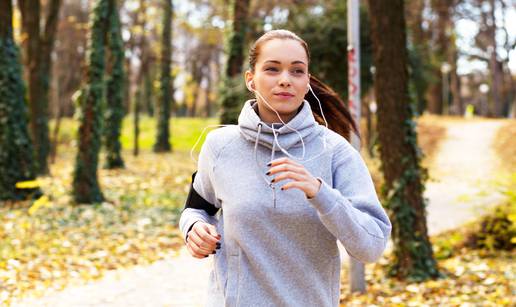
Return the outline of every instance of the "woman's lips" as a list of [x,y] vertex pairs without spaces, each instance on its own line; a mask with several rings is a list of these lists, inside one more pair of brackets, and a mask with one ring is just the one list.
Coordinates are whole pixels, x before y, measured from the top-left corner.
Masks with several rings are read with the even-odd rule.
[[294,97],[294,95],[289,93],[278,93],[273,95],[282,99],[288,99]]

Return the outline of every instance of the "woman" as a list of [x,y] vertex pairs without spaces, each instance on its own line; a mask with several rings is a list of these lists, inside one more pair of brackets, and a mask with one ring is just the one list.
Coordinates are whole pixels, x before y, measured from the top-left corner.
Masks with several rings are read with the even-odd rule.
[[[188,251],[198,259],[214,254],[214,268],[210,275],[208,306],[338,306],[340,290],[340,258],[336,240],[340,241],[351,256],[363,262],[375,262],[384,251],[391,229],[391,224],[377,197],[370,175],[360,155],[347,141],[351,129],[356,130],[348,110],[335,93],[308,73],[309,53],[306,43],[293,33],[285,30],[275,30],[266,33],[255,42],[250,51],[249,62],[250,70],[245,73],[245,80],[249,90],[255,93],[256,99],[247,101],[241,111],[237,125],[230,125],[210,132],[201,150],[191,193],[180,219],[180,228],[184,235]],[[328,128],[317,123],[325,122],[328,115]]]

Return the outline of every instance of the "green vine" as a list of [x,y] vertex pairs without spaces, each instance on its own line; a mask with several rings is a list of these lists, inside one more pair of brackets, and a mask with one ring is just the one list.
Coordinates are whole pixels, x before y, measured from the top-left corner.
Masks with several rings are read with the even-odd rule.
[[91,35],[89,43],[88,62],[89,66],[87,85],[83,88],[79,103],[81,107],[80,117],[79,138],[79,148],[77,154],[73,183],[73,193],[75,201],[79,203],[90,203],[101,202],[104,198],[100,189],[97,176],[98,156],[101,146],[102,126],[103,122],[102,117],[105,101],[105,88],[104,79],[105,59],[104,61],[107,29],[109,18],[112,8],[113,0],[98,0],[94,8],[91,29]]
[[[394,262],[390,268],[389,273],[392,276],[403,276],[410,280],[416,281],[420,281],[441,276],[434,258],[431,244],[426,233],[421,233],[418,231],[414,231],[417,220],[416,213],[416,209],[409,202],[407,198],[408,189],[413,188],[414,182],[419,188],[419,193],[424,193],[424,183],[428,177],[427,170],[419,165],[423,155],[417,144],[416,123],[410,118],[403,123],[404,139],[405,143],[415,152],[415,159],[409,156],[405,157],[401,160],[400,167],[404,170],[402,174],[392,185],[390,189],[385,185],[381,188],[385,201],[385,206],[389,210],[393,227],[392,234],[392,238],[394,242]],[[402,268],[400,263],[403,258],[407,256],[407,250],[411,261],[411,268]],[[426,211],[426,199],[423,198],[423,206],[422,211]],[[410,109],[410,114],[414,114],[414,106],[408,105]]]
[[32,144],[27,127],[28,119],[25,97],[25,89],[23,80],[18,48],[15,43],[12,34],[12,28],[9,23],[7,31],[1,31],[5,36],[0,37],[0,201],[5,200],[20,200],[32,196],[39,196],[42,192],[37,188],[23,189],[15,187],[18,182],[29,181],[35,180],[35,158]]
[[120,139],[122,122],[124,115],[123,102],[124,84],[125,76],[123,68],[124,63],[124,52],[118,10],[114,9],[110,15],[109,24],[109,38],[108,36],[109,61],[112,65],[106,86],[107,90],[106,97],[105,128],[104,133],[104,142],[107,153],[105,167],[111,169],[124,167],[124,162],[121,155],[121,146]]

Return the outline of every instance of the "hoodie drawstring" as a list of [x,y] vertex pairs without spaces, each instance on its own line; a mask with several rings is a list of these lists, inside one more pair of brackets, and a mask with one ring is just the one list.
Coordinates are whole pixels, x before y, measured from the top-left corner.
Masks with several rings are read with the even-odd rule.
[[[261,133],[262,125],[262,123],[258,123],[257,130],[257,135],[255,139],[254,150],[253,154],[254,154],[255,161],[258,168],[259,169],[261,169],[260,166],[257,155],[257,152],[259,137]],[[267,185],[272,189],[273,195],[273,207],[276,208],[276,193],[274,184],[261,172],[260,173],[261,175]],[[275,145],[273,142],[273,147],[271,153],[271,162],[274,158]]]

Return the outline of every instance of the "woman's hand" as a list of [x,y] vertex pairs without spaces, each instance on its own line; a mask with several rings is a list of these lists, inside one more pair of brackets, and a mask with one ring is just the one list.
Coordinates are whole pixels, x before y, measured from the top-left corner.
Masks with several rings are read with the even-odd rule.
[[192,228],[187,235],[187,241],[186,243],[187,249],[192,256],[196,258],[205,258],[212,254],[216,253],[215,249],[220,249],[220,245],[219,241],[221,237],[217,232],[215,227],[208,223],[202,221],[198,221],[194,223]]
[[312,198],[316,195],[320,188],[321,182],[307,171],[304,166],[287,158],[280,158],[270,162],[268,165],[270,168],[266,175],[273,175],[278,173],[278,175],[273,178],[271,182],[278,182],[285,179],[290,179],[294,180],[280,187],[283,191],[291,188],[297,188],[303,191],[307,198]]

